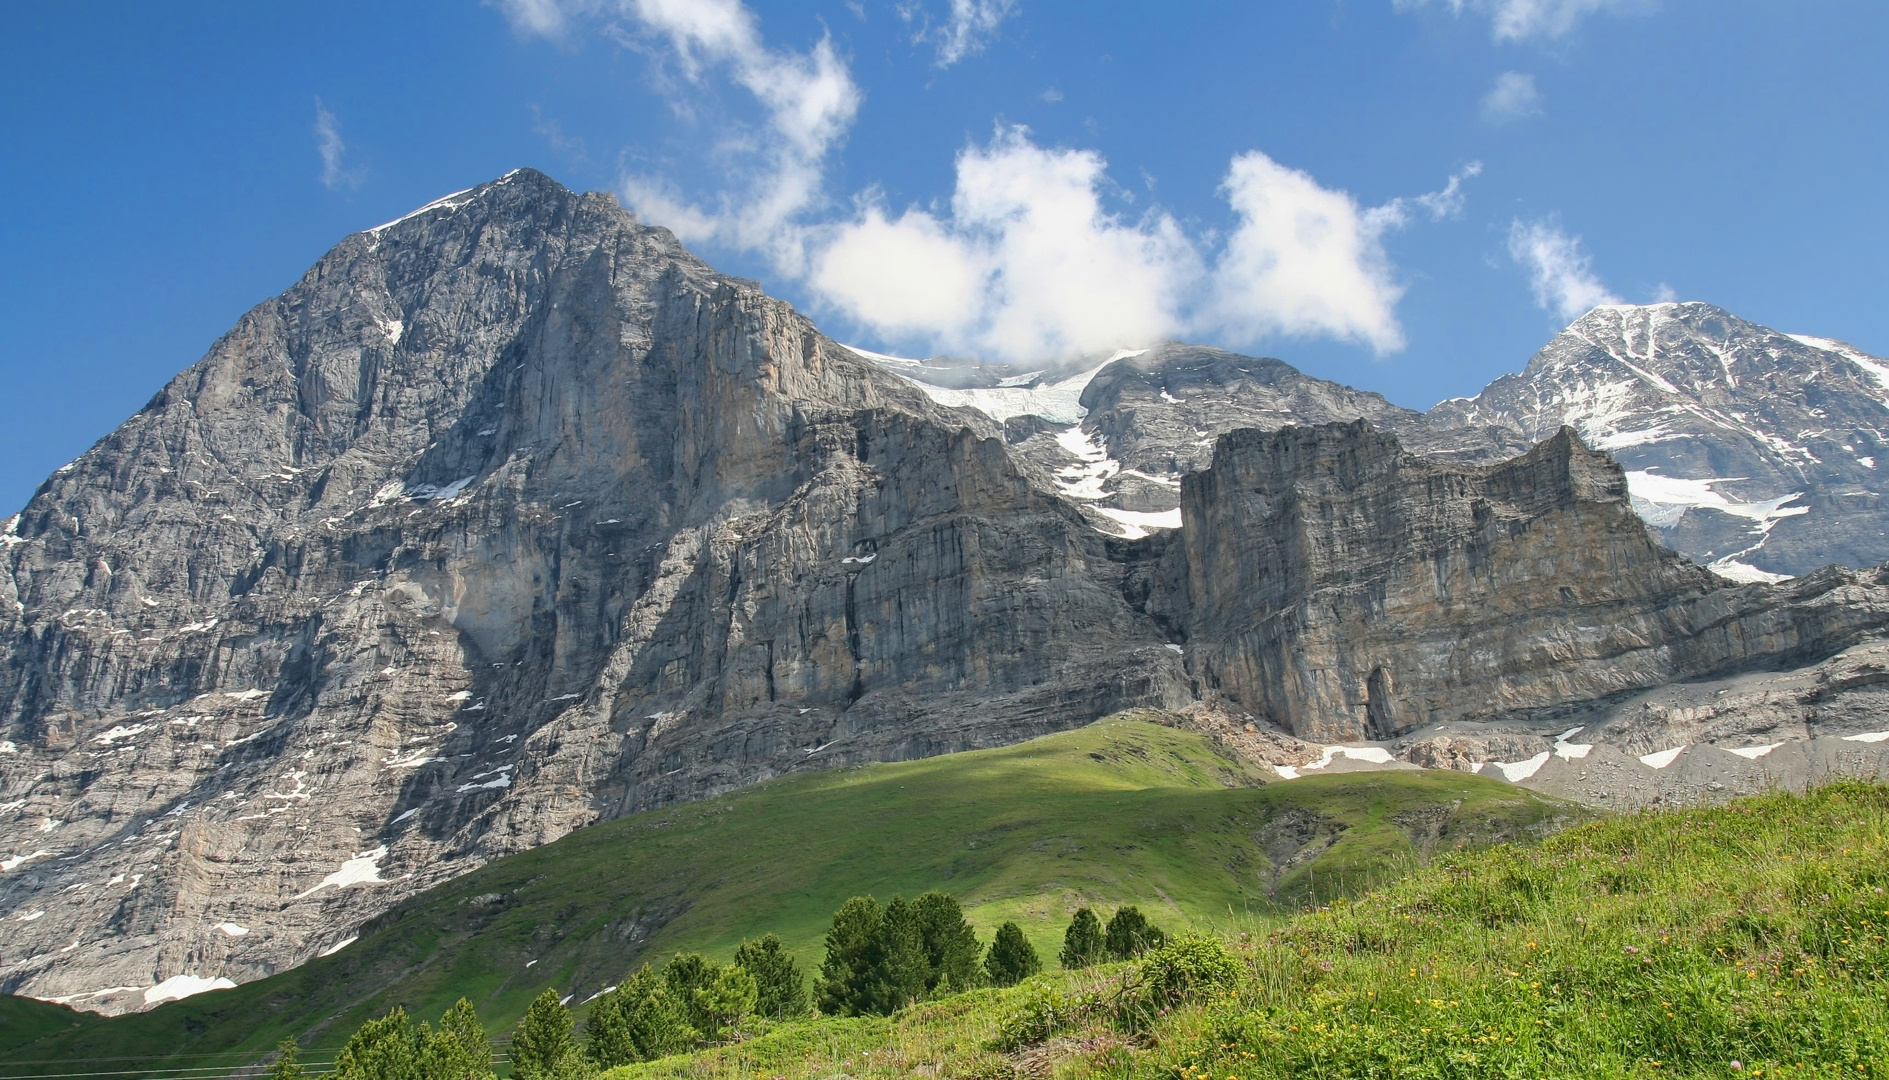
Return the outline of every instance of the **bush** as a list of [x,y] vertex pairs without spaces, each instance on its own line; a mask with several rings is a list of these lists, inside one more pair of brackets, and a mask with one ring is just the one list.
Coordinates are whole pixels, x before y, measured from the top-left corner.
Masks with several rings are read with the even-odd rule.
[[1014,922],[1005,922],[999,929],[985,959],[985,969],[990,982],[997,986],[1013,986],[1041,970],[1041,963],[1033,947]]
[[1164,1012],[1202,1000],[1217,991],[1228,991],[1237,986],[1241,971],[1240,965],[1216,938],[1197,935],[1182,935],[1151,951],[1137,964],[1130,984],[1118,998],[1113,1012],[1118,1025],[1130,1031],[1148,1028]]
[[1041,1043],[1059,1033],[1075,1026],[1081,1010],[1077,1001],[1047,978],[1032,978],[1022,984],[1011,998],[1011,1007],[999,1018],[996,1033],[988,1045],[990,1049],[1008,1053],[1024,1047]]

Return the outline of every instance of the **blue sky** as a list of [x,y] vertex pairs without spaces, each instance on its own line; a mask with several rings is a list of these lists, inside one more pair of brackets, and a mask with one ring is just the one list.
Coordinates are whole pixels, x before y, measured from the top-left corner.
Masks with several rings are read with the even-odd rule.
[[1575,311],[1596,300],[1705,299],[1764,324],[1889,352],[1889,306],[1883,304],[1889,102],[1878,81],[1889,42],[1889,7],[1873,0],[1292,0],[1179,5],[1003,0],[531,0],[203,4],[16,5],[0,38],[0,387],[0,513],[23,504],[39,481],[134,411],[253,305],[282,290],[341,236],[525,164],[577,188],[612,190],[724,270],[760,280],[843,340],[890,350],[1013,358],[1162,333],[1274,356],[1419,408],[1516,369]]

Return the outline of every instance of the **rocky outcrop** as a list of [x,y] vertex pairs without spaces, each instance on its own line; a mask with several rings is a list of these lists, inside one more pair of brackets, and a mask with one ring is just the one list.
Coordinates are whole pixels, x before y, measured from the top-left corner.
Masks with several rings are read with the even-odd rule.
[[1186,478],[1182,491],[1183,529],[1150,596],[1149,609],[1185,632],[1189,667],[1201,687],[1300,737],[1327,742],[1387,740],[1430,725],[1561,710],[1683,678],[1819,660],[1889,625],[1889,591],[1878,574],[1831,569],[1785,587],[1734,587],[1659,545],[1633,513],[1621,468],[1564,429],[1522,457],[1490,467],[1451,465],[1410,454],[1394,438],[1362,422],[1239,432],[1218,439],[1212,468]]

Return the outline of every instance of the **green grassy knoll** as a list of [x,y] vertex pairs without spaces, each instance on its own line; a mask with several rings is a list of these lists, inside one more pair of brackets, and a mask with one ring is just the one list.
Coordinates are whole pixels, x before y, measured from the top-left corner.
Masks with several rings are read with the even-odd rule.
[[[1889,787],[1844,782],[1801,796],[1777,793],[1720,807],[1630,815],[1566,831],[1533,848],[1504,847],[1448,857],[1397,882],[1352,900],[1338,900],[1267,931],[1222,939],[1238,975],[1146,1025],[1127,1024],[1120,1001],[1151,982],[1151,968],[1133,964],[1040,976],[1011,991],[981,991],[910,1008],[886,1020],[814,1020],[769,1030],[752,1041],[614,1070],[604,1080],[889,1079],[914,1075],[1012,1080],[1174,1080],[1622,1078],[1889,1077]],[[1004,1054],[992,1047],[1026,1015],[1065,1017]]]
[[495,862],[415,898],[368,923],[347,949],[268,979],[51,1036],[0,1056],[0,1061],[124,1057],[185,1063],[186,1055],[269,1049],[287,1033],[317,1047],[337,1047],[362,1020],[402,1003],[414,1016],[433,1020],[460,995],[471,999],[492,1031],[507,1029],[546,985],[584,997],[620,979],[635,963],[693,949],[725,961],[741,939],[775,931],[811,971],[832,913],[850,895],[952,891],[986,943],[1002,920],[1016,920],[1052,965],[1069,912],[1081,904],[1135,903],[1168,929],[1228,927],[1403,874],[1431,847],[1532,836],[1573,818],[1572,808],[1519,788],[1465,773],[1400,771],[1338,774],[1273,785],[1196,734],[1131,719],[1117,718],[1016,746],[907,762],[803,773],[699,803],[636,814]]

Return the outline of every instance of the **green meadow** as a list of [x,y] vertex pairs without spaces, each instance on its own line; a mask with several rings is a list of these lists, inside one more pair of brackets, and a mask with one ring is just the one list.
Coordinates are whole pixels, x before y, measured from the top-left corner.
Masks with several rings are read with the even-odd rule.
[[[1077,906],[1135,904],[1169,930],[1228,934],[1274,924],[1285,915],[1396,880],[1440,853],[1502,841],[1530,842],[1580,818],[1575,808],[1504,783],[1464,773],[1403,771],[1344,773],[1277,783],[1195,734],[1126,716],[1018,745],[921,760],[801,773],[710,800],[638,814],[585,829],[552,844],[493,862],[398,906],[366,924],[354,945],[279,975],[132,1015],[102,1019],[18,999],[0,999],[0,1063],[112,1059],[173,1067],[252,1060],[287,1035],[312,1048],[311,1063],[329,1056],[360,1023],[397,1005],[430,1020],[465,996],[493,1032],[505,1032],[546,986],[575,993],[574,1006],[640,964],[692,950],[724,963],[742,939],[776,932],[808,971],[817,969],[831,913],[850,896],[952,892],[984,942],[1004,920],[1015,921],[1052,965],[1069,915]],[[884,1028],[890,1021],[825,1021],[847,1031]],[[926,1008],[962,1009],[995,993],[981,990],[961,1003]]]

